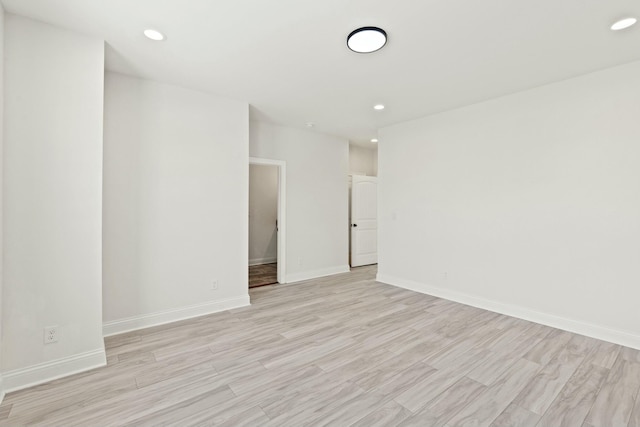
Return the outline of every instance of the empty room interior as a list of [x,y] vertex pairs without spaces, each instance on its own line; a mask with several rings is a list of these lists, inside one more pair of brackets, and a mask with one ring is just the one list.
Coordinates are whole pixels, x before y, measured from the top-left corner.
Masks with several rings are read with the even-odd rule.
[[0,426],[448,426],[640,427],[640,23],[638,0],[541,0],[537,1],[381,0],[0,0]]

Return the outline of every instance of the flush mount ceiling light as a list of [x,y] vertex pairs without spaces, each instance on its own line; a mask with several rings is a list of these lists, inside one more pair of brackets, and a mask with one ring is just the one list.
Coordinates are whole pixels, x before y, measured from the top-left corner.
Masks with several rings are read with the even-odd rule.
[[165,36],[160,32],[156,30],[152,29],[147,29],[142,33],[148,38],[155,41],[160,41],[164,40]]
[[351,51],[359,53],[372,53],[382,48],[387,43],[387,35],[385,31],[377,27],[361,27],[351,32],[347,38],[347,45]]
[[370,140],[372,143],[377,143],[378,141],[378,139],[374,138]]
[[611,26],[611,30],[616,31],[622,30],[630,27],[637,23],[637,19],[633,17],[629,17],[617,21]]
[[386,107],[382,104],[377,104],[373,106],[374,110],[378,110],[378,111],[386,109],[384,108]]

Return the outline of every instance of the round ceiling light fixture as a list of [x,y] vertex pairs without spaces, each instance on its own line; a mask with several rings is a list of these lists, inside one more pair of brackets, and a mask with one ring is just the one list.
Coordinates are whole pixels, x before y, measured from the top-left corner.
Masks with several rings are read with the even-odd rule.
[[347,45],[349,49],[357,53],[371,53],[379,50],[384,47],[387,41],[387,35],[385,31],[377,27],[369,26],[367,27],[362,27],[355,30],[350,33],[347,38]]
[[152,29],[147,29],[142,33],[148,38],[155,41],[161,41],[165,39],[165,36],[160,32],[156,30]]
[[616,31],[622,30],[630,27],[636,24],[637,20],[636,18],[632,17],[628,17],[617,21],[611,26],[611,30]]
[[373,106],[374,110],[376,110],[380,111],[385,109],[385,106],[382,104],[377,104]]
[[373,138],[369,141],[371,141],[371,143],[377,143],[378,141],[378,139],[377,138]]

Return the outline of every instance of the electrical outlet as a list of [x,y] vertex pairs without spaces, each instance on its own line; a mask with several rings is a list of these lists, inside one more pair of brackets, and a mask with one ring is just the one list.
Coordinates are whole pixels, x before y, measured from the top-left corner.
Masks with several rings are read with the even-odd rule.
[[214,280],[211,285],[211,289],[214,290],[218,290],[219,285],[219,281],[218,280]]
[[44,332],[44,343],[47,344],[58,342],[58,326],[48,326],[50,327],[45,327]]

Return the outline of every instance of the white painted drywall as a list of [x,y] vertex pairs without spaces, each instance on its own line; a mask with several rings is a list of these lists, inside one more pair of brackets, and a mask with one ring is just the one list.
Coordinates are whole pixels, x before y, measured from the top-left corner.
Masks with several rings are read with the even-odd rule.
[[2,354],[3,340],[2,321],[3,303],[2,299],[3,287],[3,231],[2,227],[3,203],[3,146],[3,106],[4,102],[3,98],[4,74],[4,9],[0,3],[0,404],[5,396],[3,381],[2,370]]
[[[78,362],[79,355],[91,352],[104,362],[104,348],[102,336],[101,271],[102,226],[102,147],[104,44],[102,40],[88,37],[7,13],[5,17],[4,146],[4,269],[2,362],[6,386],[17,387],[22,386],[18,371],[39,365],[43,376],[65,374],[65,369],[49,371],[41,366],[65,358]],[[44,326],[58,325],[59,342],[45,346],[43,342]],[[45,378],[31,375],[28,381],[39,381]],[[83,369],[82,363],[76,363],[73,369]]]
[[372,148],[370,149],[351,144],[349,146],[349,171],[351,174],[355,174],[371,176],[377,176],[377,147]]
[[380,130],[379,212],[379,275],[386,281],[439,290],[493,302],[582,324],[603,336],[606,329],[630,344],[640,345],[640,262],[640,61]]
[[[106,323],[159,314],[163,321],[172,320],[170,314],[202,304],[219,307],[221,302],[237,298],[248,300],[248,223],[248,104],[219,98],[204,93],[107,72],[105,84],[104,239],[103,289],[104,319]],[[218,290],[211,289],[217,279]]]
[[278,200],[278,166],[258,165],[251,164],[249,168],[249,265],[263,264],[277,262],[277,231],[276,227]]
[[377,146],[376,146],[373,157],[373,174],[374,176],[378,176],[378,151]]
[[286,276],[288,282],[342,272],[348,269],[348,185],[348,141],[343,139],[312,132],[260,122],[252,121],[250,128],[250,156],[255,157],[286,161],[287,175],[287,213]]

